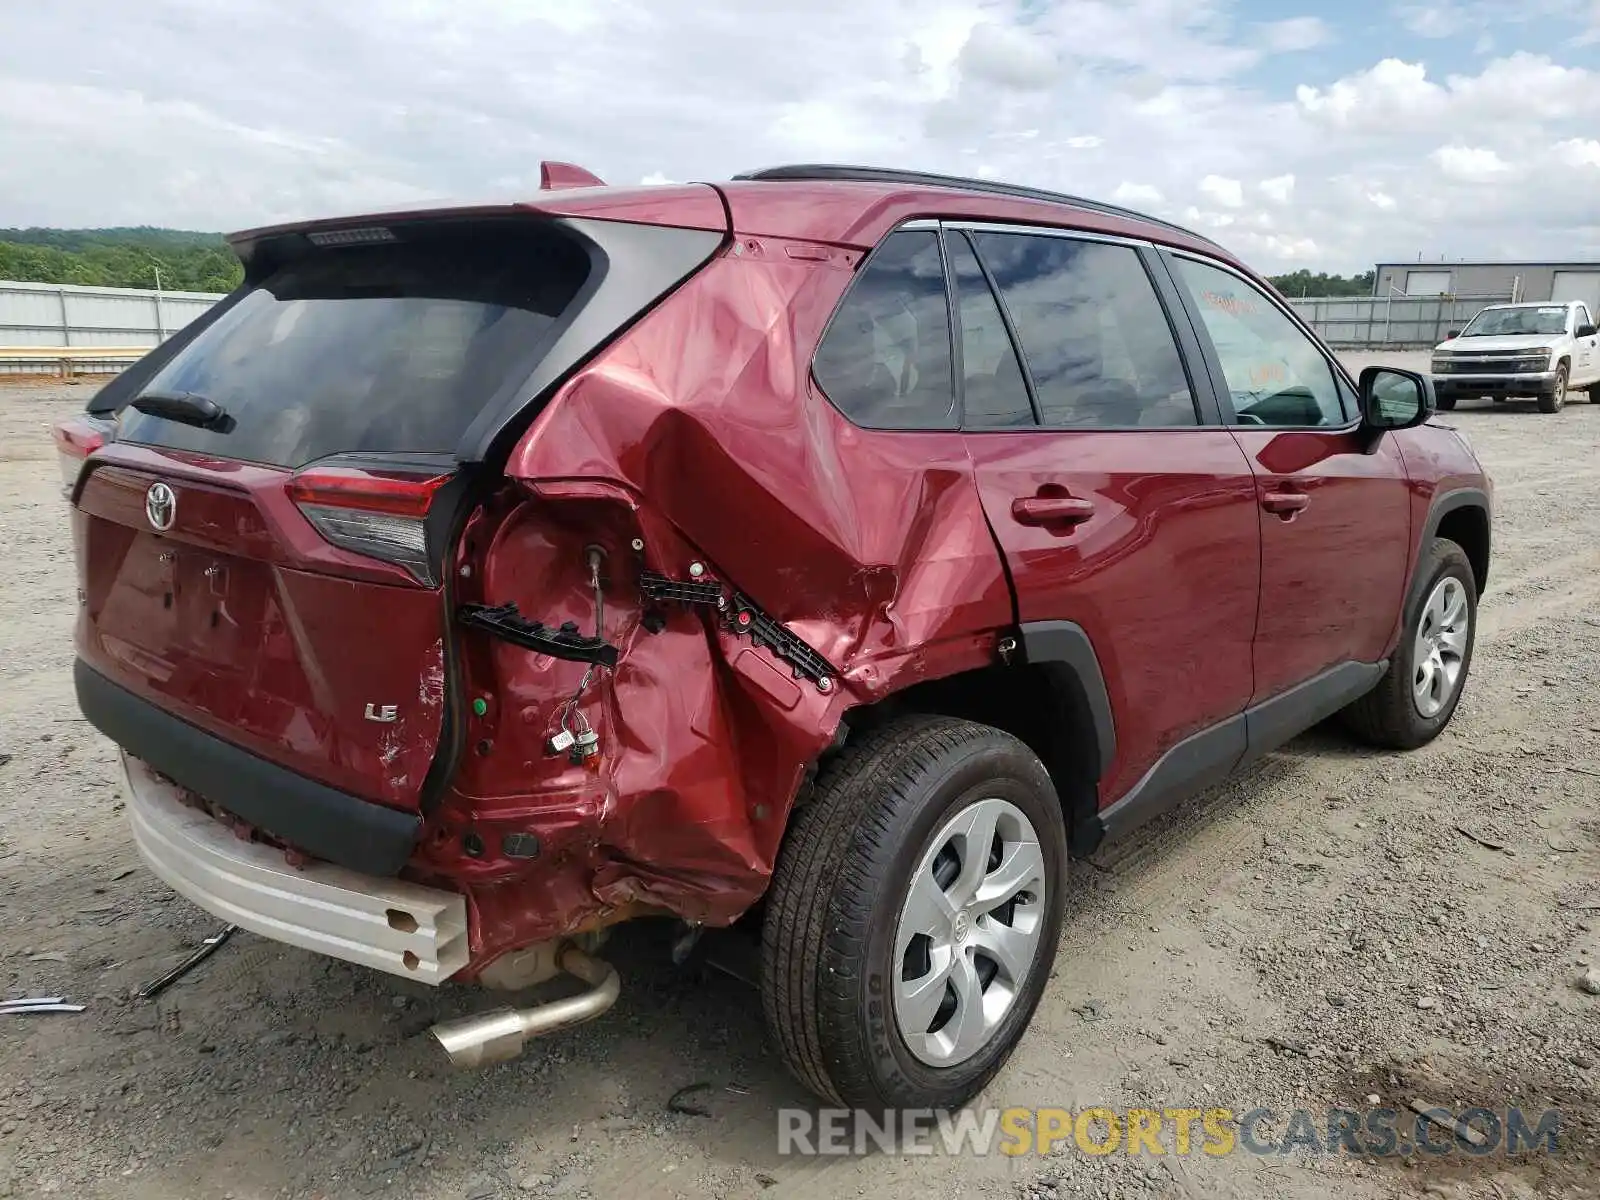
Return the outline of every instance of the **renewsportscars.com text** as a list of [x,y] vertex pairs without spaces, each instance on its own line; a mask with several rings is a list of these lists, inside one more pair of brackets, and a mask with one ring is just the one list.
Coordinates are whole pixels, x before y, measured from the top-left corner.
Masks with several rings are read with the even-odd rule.
[[1260,1107],[1243,1111],[1216,1107],[1040,1109],[1014,1107],[951,1111],[914,1109],[872,1113],[843,1109],[782,1109],[778,1112],[777,1141],[779,1154],[840,1156],[891,1153],[909,1155],[1047,1155],[1071,1150],[1096,1157],[1116,1154],[1220,1157],[1241,1152],[1256,1155],[1324,1154],[1369,1157],[1536,1152],[1558,1154],[1562,1115],[1554,1108],[1526,1114],[1521,1108],[1412,1111],[1386,1108],[1277,1111]]

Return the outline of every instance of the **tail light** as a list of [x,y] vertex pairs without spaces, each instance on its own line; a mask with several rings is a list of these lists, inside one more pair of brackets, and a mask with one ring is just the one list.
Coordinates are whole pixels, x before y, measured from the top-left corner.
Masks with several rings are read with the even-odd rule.
[[446,475],[429,477],[346,468],[314,468],[295,475],[288,484],[289,496],[325,540],[338,547],[404,567],[416,580],[430,587],[438,584],[428,545],[426,520],[435,495],[453,477]]
[[111,423],[86,415],[79,415],[57,424],[51,432],[57,449],[58,463],[63,483],[63,494],[70,497],[84,462],[90,454],[104,444],[112,428]]

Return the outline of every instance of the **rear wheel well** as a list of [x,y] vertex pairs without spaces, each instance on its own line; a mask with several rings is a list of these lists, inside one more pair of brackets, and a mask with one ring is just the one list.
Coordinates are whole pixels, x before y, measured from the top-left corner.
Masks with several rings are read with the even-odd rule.
[[1088,853],[1097,841],[1098,781],[1103,769],[1092,711],[1081,681],[1070,668],[1057,662],[1010,666],[995,665],[913,685],[874,704],[853,709],[847,714],[848,738],[910,712],[949,716],[998,728],[1018,738],[1038,756],[1048,772],[1058,794],[1074,852]]
[[1442,517],[1435,532],[1435,536],[1453,541],[1463,549],[1472,567],[1477,592],[1481,597],[1487,584],[1490,558],[1490,527],[1487,512],[1475,504],[1452,509]]

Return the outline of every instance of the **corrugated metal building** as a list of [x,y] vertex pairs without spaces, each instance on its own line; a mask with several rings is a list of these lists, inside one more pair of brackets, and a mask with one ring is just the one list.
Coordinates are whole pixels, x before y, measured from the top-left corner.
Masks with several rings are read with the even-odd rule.
[[1377,264],[1374,295],[1380,298],[1388,296],[1447,296],[1541,301],[1582,300],[1594,311],[1600,310],[1600,261],[1558,263],[1481,262]]

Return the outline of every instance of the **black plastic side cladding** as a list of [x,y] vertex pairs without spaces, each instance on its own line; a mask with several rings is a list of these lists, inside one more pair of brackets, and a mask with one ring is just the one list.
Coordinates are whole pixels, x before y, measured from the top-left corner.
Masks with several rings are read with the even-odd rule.
[[1021,624],[1020,630],[1025,661],[1031,664],[1062,663],[1074,673],[1081,687],[1094,724],[1098,759],[1095,777],[1099,778],[1115,759],[1116,739],[1114,719],[1103,674],[1091,641],[1081,626],[1069,621],[1042,621]]
[[1256,705],[1189,736],[1166,751],[1127,793],[1099,812],[1078,831],[1079,853],[1091,852],[1102,838],[1118,838],[1204,789],[1222,781],[1241,766],[1273,750],[1333,714],[1371,689],[1383,676],[1388,663],[1344,662]]

